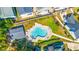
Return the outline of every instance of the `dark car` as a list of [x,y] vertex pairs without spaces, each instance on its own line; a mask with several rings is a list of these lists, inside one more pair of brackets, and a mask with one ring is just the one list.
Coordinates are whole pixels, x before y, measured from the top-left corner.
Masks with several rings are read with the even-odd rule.
[[35,46],[34,49],[34,51],[41,51],[41,48],[39,46]]
[[54,43],[49,45],[44,48],[45,51],[51,51],[60,50],[58,49],[64,50],[63,44],[65,43],[61,42],[56,42]]

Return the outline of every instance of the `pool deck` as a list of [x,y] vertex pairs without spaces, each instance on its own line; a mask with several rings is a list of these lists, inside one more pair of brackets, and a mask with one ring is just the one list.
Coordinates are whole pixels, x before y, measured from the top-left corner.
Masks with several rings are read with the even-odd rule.
[[[30,40],[34,42],[37,42],[39,40],[46,40],[50,39],[50,38],[52,35],[52,31],[48,26],[44,26],[40,24],[36,23],[35,22],[35,27],[34,25],[31,29],[27,30],[26,34],[26,38],[27,36],[29,41]],[[39,36],[35,39],[31,38],[30,34],[31,36],[31,31],[36,27],[38,26],[42,28],[47,30],[47,35],[44,37],[39,37]]]

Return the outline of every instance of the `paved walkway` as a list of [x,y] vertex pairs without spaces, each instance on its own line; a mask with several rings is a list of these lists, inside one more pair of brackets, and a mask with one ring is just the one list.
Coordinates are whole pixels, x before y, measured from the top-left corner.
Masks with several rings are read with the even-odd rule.
[[67,42],[71,42],[75,44],[79,44],[79,42],[73,40],[62,36],[54,33],[51,34],[54,36],[56,36],[63,39],[64,42],[66,39]]
[[70,42],[64,42],[66,43],[68,48],[72,50],[72,51],[77,50],[79,51],[79,44],[77,44]]
[[28,20],[26,21],[27,20],[21,20],[21,21],[14,23],[17,25],[21,24],[22,23],[26,23],[27,21],[31,20],[33,20],[41,18],[44,16],[51,16],[53,14],[45,14],[47,15],[43,15],[37,16],[33,18],[28,18]]
[[61,24],[62,27],[64,27],[64,24],[60,21],[58,17],[55,17],[57,21]]
[[73,40],[62,36],[54,33],[51,34],[53,35],[63,39],[70,41],[74,41]]

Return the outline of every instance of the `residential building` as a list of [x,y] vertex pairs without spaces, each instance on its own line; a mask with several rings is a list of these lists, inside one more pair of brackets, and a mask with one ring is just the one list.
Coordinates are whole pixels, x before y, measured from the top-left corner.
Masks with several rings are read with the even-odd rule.
[[75,19],[73,14],[69,14],[71,15],[62,16],[64,17],[64,20],[65,26],[71,35],[74,39],[79,39],[79,34],[78,36],[79,32],[79,24]]
[[31,7],[16,7],[17,12],[21,18],[24,18],[33,16],[33,8]]
[[0,7],[0,18],[15,18],[16,17],[13,11],[12,7]]

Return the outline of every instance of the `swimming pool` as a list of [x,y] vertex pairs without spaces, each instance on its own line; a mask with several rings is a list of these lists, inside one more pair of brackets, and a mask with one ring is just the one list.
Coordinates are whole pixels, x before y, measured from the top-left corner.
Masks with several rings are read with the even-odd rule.
[[40,27],[36,27],[32,30],[31,35],[31,36],[34,40],[35,39],[38,37],[45,37],[47,35],[47,31],[44,29]]

